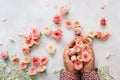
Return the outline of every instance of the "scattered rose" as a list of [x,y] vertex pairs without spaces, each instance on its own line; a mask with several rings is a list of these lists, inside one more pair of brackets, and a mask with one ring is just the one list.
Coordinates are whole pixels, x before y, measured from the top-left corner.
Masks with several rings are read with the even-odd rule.
[[30,52],[30,48],[29,47],[25,47],[25,45],[22,49],[22,50],[24,54],[28,54]]
[[55,49],[54,45],[51,44],[47,46],[47,49],[48,53],[53,54],[54,54],[56,49]]
[[66,15],[69,11],[69,8],[66,6],[61,6],[60,8],[60,12],[62,15]]
[[35,57],[32,58],[32,63],[36,65],[37,64],[39,64],[40,60],[39,58]]
[[58,30],[53,31],[51,36],[55,39],[56,39],[58,40],[62,38],[63,34],[62,30],[60,29],[56,29]]
[[50,27],[51,26],[48,26],[44,27],[44,33],[49,36],[50,35],[52,31]]
[[61,22],[61,16],[57,15],[55,15],[53,21],[55,22],[53,23],[60,24]]
[[15,64],[19,62],[19,57],[15,56],[14,55],[11,59],[12,63],[14,63]]
[[37,28],[33,28],[31,32],[32,38],[34,39],[38,39],[40,37],[40,33],[38,29]]
[[46,70],[46,66],[44,65],[40,65],[39,67],[38,65],[37,71],[40,72],[44,72]]
[[42,56],[40,59],[40,65],[46,65],[48,62],[48,58],[46,56]]
[[25,41],[30,41],[32,38],[31,34],[25,34],[24,37]]
[[71,20],[67,20],[65,21],[65,25],[67,28],[71,28],[72,27],[72,23]]
[[19,64],[21,69],[23,69],[27,68],[27,64],[22,61],[23,62],[19,62],[21,63]]
[[6,52],[2,52],[1,54],[0,52],[0,57],[5,60],[6,59],[8,58],[8,54]]
[[110,36],[111,32],[105,32],[103,33],[102,34],[101,40],[102,39],[103,40],[107,40]]
[[40,43],[40,39],[39,38],[37,39],[33,39],[33,43],[36,45],[39,45]]
[[101,38],[102,36],[102,32],[97,32],[96,35],[97,38]]
[[29,56],[25,56],[23,62],[26,63],[30,63],[31,60]]
[[35,66],[31,66],[28,72],[30,76],[31,75],[36,75],[37,74],[37,70]]
[[106,19],[105,18],[101,18],[100,23],[102,25],[106,25],[107,23]]
[[96,32],[92,30],[88,32],[88,36],[92,38],[94,38],[96,36]]
[[76,27],[80,27],[80,22],[78,21],[74,21],[74,26]]
[[80,35],[81,33],[81,28],[74,28],[74,32],[76,35]]
[[28,47],[34,46],[33,45],[33,39],[29,40],[25,40],[25,41],[24,45]]

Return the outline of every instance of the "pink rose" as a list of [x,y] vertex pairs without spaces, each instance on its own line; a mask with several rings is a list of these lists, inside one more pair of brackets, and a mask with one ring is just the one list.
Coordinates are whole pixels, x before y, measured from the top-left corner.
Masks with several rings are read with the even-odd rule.
[[11,63],[15,63],[14,64],[19,62],[19,57],[15,56],[13,56],[11,60],[13,62]]
[[97,38],[101,38],[102,36],[102,32],[97,32],[96,35]]
[[65,22],[65,26],[68,28],[71,28],[72,26],[72,22],[70,20],[66,20]]
[[22,63],[21,61],[19,65],[21,69],[23,69],[27,68],[27,64],[22,61]]
[[47,35],[50,35],[51,33],[51,28],[48,26],[47,25],[44,29],[44,33]]
[[39,58],[35,57],[32,58],[32,63],[36,65],[37,64],[39,64],[40,60]]
[[37,74],[37,70],[35,66],[31,66],[28,72],[30,76],[31,75],[36,75]]
[[74,24],[75,27],[80,27],[80,22],[79,21],[75,21]]
[[74,32],[76,35],[80,35],[81,33],[81,28],[74,28]]
[[103,32],[101,39],[103,40],[107,40],[110,36],[111,32],[105,32],[104,34]]
[[28,47],[23,47],[22,50],[24,54],[28,54],[30,52],[30,48]]
[[82,38],[78,38],[78,40],[77,38],[75,42],[76,46],[78,46],[83,47],[83,43],[81,39]]
[[40,59],[40,65],[46,65],[48,62],[48,58],[46,56],[42,56]]
[[71,48],[69,49],[65,52],[69,55],[74,55],[75,53],[75,52],[74,48]]
[[48,53],[53,54],[54,54],[56,49],[55,49],[54,45],[51,44],[47,46],[47,49]]
[[33,39],[33,43],[37,45],[40,43],[40,39],[39,38],[37,39]]
[[74,62],[77,60],[77,59],[76,55],[72,55],[74,56],[71,56],[71,61]]
[[76,52],[80,52],[81,51],[80,46],[75,45],[74,48],[74,49]]
[[37,28],[33,28],[31,32],[32,38],[34,39],[38,39],[40,37],[40,33],[38,29]]
[[89,62],[91,58],[91,56],[87,51],[83,51],[85,52],[82,52],[82,61],[87,62]]
[[61,23],[61,16],[57,15],[55,15],[53,21],[55,21],[53,22],[57,24]]
[[6,59],[8,58],[8,54],[6,52],[2,52],[1,54],[0,52],[0,57],[5,60]]
[[31,60],[29,56],[25,56],[23,62],[26,63],[30,63]]
[[69,8],[66,6],[61,6],[60,8],[60,12],[62,15],[66,15],[69,11]]
[[46,66],[44,65],[40,65],[37,69],[38,72],[44,72],[46,70]]
[[63,33],[61,29],[56,29],[58,30],[53,31],[51,35],[54,39],[58,39],[57,40],[62,38],[63,34],[61,33]]
[[79,61],[75,61],[74,64],[75,69],[77,70],[81,70],[83,67],[83,63]]
[[25,34],[24,37],[25,41],[28,41],[32,39],[32,38],[31,34]]
[[94,38],[96,36],[96,32],[91,30],[91,31],[88,32],[88,36],[92,38]]
[[25,41],[24,45],[28,47],[34,46],[33,45],[33,39],[29,40],[25,40]]

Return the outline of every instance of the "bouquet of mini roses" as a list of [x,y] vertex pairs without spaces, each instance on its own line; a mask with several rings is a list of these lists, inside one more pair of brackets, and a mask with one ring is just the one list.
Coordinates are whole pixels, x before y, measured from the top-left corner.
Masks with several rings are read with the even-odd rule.
[[[70,59],[73,63],[76,70],[81,70],[84,66],[84,64],[88,63],[91,59],[92,57],[90,53],[89,52],[89,48],[92,43],[92,39],[90,38],[88,38],[84,35],[82,35],[78,38],[76,38],[73,46],[69,48],[67,48],[66,53],[69,55]],[[86,42],[87,40],[87,44]]]

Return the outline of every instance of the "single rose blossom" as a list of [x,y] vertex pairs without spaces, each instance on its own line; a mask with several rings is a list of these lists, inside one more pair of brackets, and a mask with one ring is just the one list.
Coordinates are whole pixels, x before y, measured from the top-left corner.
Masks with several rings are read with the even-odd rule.
[[106,25],[107,23],[106,19],[105,18],[101,18],[100,23],[102,25]]
[[111,33],[112,32],[105,32],[103,33],[102,34],[101,40],[102,38],[102,40],[106,40],[110,37]]
[[33,39],[33,43],[36,45],[39,45],[40,43],[40,39],[39,38],[37,39]]
[[75,42],[76,46],[84,47],[83,46],[83,42],[80,37],[79,39],[78,37],[78,40],[77,38]]
[[88,36],[92,38],[94,38],[96,36],[96,32],[92,30],[88,32]]
[[51,26],[48,26],[44,27],[44,33],[49,36],[50,35],[52,31],[50,27]]
[[82,55],[81,54],[77,56],[77,60],[80,61],[82,61]]
[[101,38],[102,36],[102,32],[97,32],[96,35],[97,38]]
[[30,63],[31,60],[29,56],[25,56],[23,62],[26,63]]
[[27,64],[22,61],[22,63],[21,61],[19,65],[21,69],[23,69],[27,68]]
[[60,10],[61,15],[65,15],[69,12],[69,8],[66,6],[62,6],[61,5]]
[[6,59],[8,59],[8,54],[6,52],[2,52],[1,54],[0,52],[0,57],[5,60]]
[[79,61],[75,61],[74,64],[75,69],[77,70],[81,70],[83,67],[83,63]]
[[53,54],[54,54],[56,49],[55,49],[54,45],[50,44],[47,46],[47,49],[48,53]]
[[74,32],[76,35],[80,35],[81,33],[81,28],[74,28]]
[[86,51],[85,50],[82,54],[82,61],[87,62],[89,62],[91,58],[91,55]]
[[24,37],[25,41],[28,41],[32,39],[32,38],[31,34],[25,34]]
[[81,52],[88,51],[89,44],[88,46],[88,44],[84,44],[81,50]]
[[53,31],[51,35],[53,38],[58,40],[62,38],[63,34],[62,30],[60,29],[56,29],[58,30]]
[[25,40],[25,41],[24,45],[28,47],[34,46],[33,45],[33,39],[29,40]]
[[48,58],[46,56],[42,56],[40,59],[40,65],[46,65],[48,62]]
[[70,54],[70,56],[75,54],[75,52],[74,48],[71,48],[66,51],[66,52],[69,56]]
[[39,58],[35,57],[32,58],[32,63],[36,65],[37,64],[39,64],[40,60]]
[[12,63],[14,63],[15,64],[19,62],[19,57],[15,56],[14,55],[11,59]]
[[38,65],[37,72],[44,72],[46,70],[46,66],[44,65],[40,65],[39,67]]
[[31,75],[36,75],[37,74],[37,70],[35,66],[31,66],[28,72],[30,76]]
[[65,21],[65,25],[67,28],[71,28],[72,26],[72,21],[71,20],[67,20]]
[[55,22],[53,23],[60,24],[61,22],[61,16],[57,15],[55,15],[53,21]]
[[80,27],[80,22],[78,21],[74,21],[74,26],[76,27]]
[[30,52],[30,48],[25,46],[22,48],[22,52],[25,54],[28,54]]
[[71,61],[74,62],[78,59],[77,58],[76,55],[72,55],[71,57]]
[[40,32],[37,28],[33,28],[31,32],[32,38],[33,39],[38,39],[40,36]]
[[80,46],[75,45],[74,48],[75,52],[80,52],[81,51]]

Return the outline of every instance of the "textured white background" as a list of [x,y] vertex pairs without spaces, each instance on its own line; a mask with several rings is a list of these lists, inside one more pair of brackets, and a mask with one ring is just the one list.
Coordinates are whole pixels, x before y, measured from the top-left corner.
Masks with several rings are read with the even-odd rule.
[[[53,69],[59,67],[64,67],[63,64],[62,54],[65,47],[72,38],[74,38],[74,35],[72,31],[65,28],[64,25],[56,26],[52,21],[54,15],[58,13],[59,13],[59,7],[62,5],[67,5],[71,7],[70,12],[68,16],[64,17],[66,19],[76,20],[80,20],[80,21],[85,33],[87,33],[88,30],[93,29],[97,31],[101,31],[112,30],[112,35],[109,40],[105,41],[101,41],[97,40],[94,41],[93,46],[95,52],[96,58],[96,67],[107,65],[110,65],[110,72],[114,77],[117,80],[119,80],[120,70],[120,63],[119,65],[120,57],[120,47],[119,49],[120,41],[120,36],[119,38],[120,32],[119,28],[120,22],[120,0],[0,0],[0,19],[4,18],[2,17],[7,17],[8,21],[4,23],[0,21],[0,41],[2,41],[4,46],[0,46],[0,52],[4,51],[8,51],[10,55],[12,55],[16,54],[20,56],[22,61],[24,55],[21,51],[21,47],[23,46],[23,41],[25,40],[21,37],[18,37],[17,34],[18,32],[22,32],[26,33],[30,32],[30,31],[33,26],[37,26],[40,30],[43,34],[43,29],[45,25],[50,25],[54,31],[57,27],[61,28],[64,32],[64,34],[63,38],[59,41],[54,40],[50,37],[46,37],[44,34],[42,35],[41,40],[41,45],[32,47],[32,52],[30,53],[31,57],[34,56],[40,56],[38,57],[45,55],[49,58],[49,62],[47,68],[47,72],[42,74],[38,75],[39,80],[59,80],[59,74],[53,74]],[[48,54],[46,50],[46,46],[51,43],[55,45],[57,49],[55,55],[52,56]],[[99,23],[100,17],[104,17],[108,20],[108,24],[106,28],[102,28]],[[101,11],[100,7],[101,3],[105,3],[106,5],[105,9]],[[111,55],[110,59],[108,60],[105,59],[105,55],[108,53],[112,54]],[[10,36],[11,37],[16,40],[14,44],[9,41]],[[57,6],[57,8],[53,7]]]

